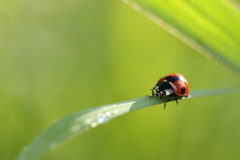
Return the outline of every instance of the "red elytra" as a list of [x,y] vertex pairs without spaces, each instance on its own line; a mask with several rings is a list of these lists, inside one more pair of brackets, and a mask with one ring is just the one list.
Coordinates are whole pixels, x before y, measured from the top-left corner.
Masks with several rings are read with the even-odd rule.
[[165,81],[169,82],[173,89],[176,95],[181,96],[188,96],[189,92],[189,86],[187,81],[181,74],[173,73],[174,74],[169,74],[164,76],[158,80],[157,84]]

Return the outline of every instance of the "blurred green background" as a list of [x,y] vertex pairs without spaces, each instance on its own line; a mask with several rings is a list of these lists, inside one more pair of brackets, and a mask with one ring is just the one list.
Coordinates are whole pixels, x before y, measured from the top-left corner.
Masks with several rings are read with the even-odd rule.
[[[0,4],[0,118],[0,159],[7,160],[14,159],[38,134],[55,121],[66,115],[83,109],[144,96],[150,94],[150,90],[161,76],[170,73],[181,73],[188,79],[191,89],[230,87],[239,86],[239,78],[218,64],[204,57],[136,11],[119,0],[115,1],[105,0],[101,1],[91,0],[85,1],[79,0],[61,1],[51,0],[36,1],[22,0],[2,0]],[[172,160],[213,159],[222,160],[239,158],[240,136],[239,115],[240,111],[238,99],[239,93],[227,94],[181,101],[178,107],[175,103],[169,103],[165,111],[162,104],[131,113],[112,120],[66,142],[55,150],[40,159],[45,160],[63,160],[67,159],[102,160],[120,160],[124,159],[141,160],[167,159]]]

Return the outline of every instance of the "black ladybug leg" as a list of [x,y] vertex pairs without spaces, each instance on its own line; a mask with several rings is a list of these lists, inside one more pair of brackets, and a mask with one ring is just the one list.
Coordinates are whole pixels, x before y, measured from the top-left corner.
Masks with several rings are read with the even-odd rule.
[[163,109],[166,109],[166,104],[167,100],[166,102],[165,100],[164,107]]
[[173,98],[172,96],[171,98],[165,101],[164,106],[164,110],[166,107],[166,103],[174,99]]
[[178,105],[178,101],[179,100],[175,99],[177,105]]
[[170,99],[169,98],[166,102],[165,100],[164,107],[163,109],[166,109],[166,103],[172,100]]

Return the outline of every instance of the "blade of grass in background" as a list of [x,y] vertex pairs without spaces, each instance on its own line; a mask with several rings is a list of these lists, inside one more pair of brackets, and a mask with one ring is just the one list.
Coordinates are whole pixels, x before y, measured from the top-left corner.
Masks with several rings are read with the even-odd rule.
[[188,0],[189,1],[181,0],[176,1],[174,0],[163,0],[165,1],[157,0],[122,0],[137,10],[141,12],[156,23],[181,40],[199,52],[205,55],[205,56],[213,58],[222,63],[227,67],[233,70],[240,75],[240,32],[239,28],[240,24],[240,15],[238,11],[234,6],[238,4],[233,3],[233,1],[219,0],[212,0],[210,1],[206,0],[202,1]]
[[[166,97],[162,99],[156,97],[154,98],[143,97],[121,102],[92,108],[76,112],[65,117],[56,122],[40,134],[33,140],[29,146],[24,149],[17,159],[18,160],[30,160],[35,159],[39,157],[48,151],[52,150],[59,146],[59,144],[63,141],[80,133],[82,133],[90,129],[95,127],[100,124],[107,122],[111,119],[116,117],[136,110],[163,103],[166,101]],[[196,97],[205,96],[236,91],[240,88],[232,88],[228,89],[217,89],[201,90],[191,91],[191,97],[195,98]]]

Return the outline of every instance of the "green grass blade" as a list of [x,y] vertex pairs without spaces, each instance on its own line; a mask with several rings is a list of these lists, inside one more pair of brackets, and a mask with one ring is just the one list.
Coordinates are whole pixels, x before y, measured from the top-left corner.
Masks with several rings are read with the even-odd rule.
[[191,91],[191,98],[201,97],[204,96],[208,96],[218,94],[230,92],[234,92],[239,90],[240,88],[238,87],[234,88],[230,88],[226,89],[227,88],[223,89],[225,88],[221,89],[207,89],[209,90],[203,89],[195,90]]
[[[48,151],[52,150],[59,146],[59,144],[63,141],[80,133],[82,133],[90,129],[95,127],[100,124],[107,122],[111,119],[124,114],[140,109],[154,105],[160,104],[165,102],[166,98],[161,99],[156,97],[154,98],[143,97],[112,104],[96,107],[91,108],[73,113],[61,119],[53,124],[48,128],[40,134],[31,142],[29,146],[25,148],[22,152],[17,158],[17,160],[30,160],[35,159],[39,157]],[[200,90],[191,92],[191,97],[197,97],[217,94],[235,91],[240,88],[235,88],[233,89],[220,89]]]
[[240,75],[240,32],[239,28],[240,24],[240,18],[239,9],[237,9],[236,3],[232,3],[232,1],[222,0],[202,0],[204,1],[189,0],[187,1],[183,0],[122,0],[137,10],[141,12],[156,23],[172,34],[180,39],[194,49],[208,57],[214,58],[219,62],[223,63],[227,67],[233,70]]

